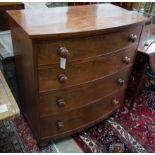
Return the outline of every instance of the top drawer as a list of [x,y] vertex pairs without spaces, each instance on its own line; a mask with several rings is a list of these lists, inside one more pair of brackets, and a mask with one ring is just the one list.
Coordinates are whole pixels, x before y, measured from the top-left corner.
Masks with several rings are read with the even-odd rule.
[[[108,53],[124,48],[139,41],[140,34],[141,32],[142,26],[138,26],[133,28],[122,30],[124,31],[117,32],[101,35],[84,38],[80,38],[70,39],[55,41],[50,40],[46,41],[37,41],[35,44],[36,51],[38,56],[38,65],[48,65],[58,63],[60,59],[60,55],[66,56],[67,54],[67,60],[68,62],[76,60],[78,60],[91,57]],[[70,54],[68,56],[67,50]]]

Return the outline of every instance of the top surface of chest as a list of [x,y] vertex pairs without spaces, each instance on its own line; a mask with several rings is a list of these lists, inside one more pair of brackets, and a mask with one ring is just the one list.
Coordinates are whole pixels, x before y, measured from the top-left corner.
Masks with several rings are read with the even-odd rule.
[[135,12],[128,11],[124,9],[118,7],[111,4],[97,4],[95,5],[76,6],[70,7],[60,7],[48,9],[36,9],[24,10],[12,11],[8,11],[8,13],[11,17],[17,24],[21,26],[28,35],[33,38],[42,36],[47,35],[53,36],[56,35],[68,35],[85,32],[104,30],[110,29],[118,27],[123,27],[128,25],[132,25],[138,23],[143,22],[147,19]]

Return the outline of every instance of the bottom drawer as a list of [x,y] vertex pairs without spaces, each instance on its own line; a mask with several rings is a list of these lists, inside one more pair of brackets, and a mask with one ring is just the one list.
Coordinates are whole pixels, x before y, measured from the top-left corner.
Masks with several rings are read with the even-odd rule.
[[87,106],[74,110],[67,112],[62,113],[48,117],[40,118],[41,135],[41,139],[43,140],[47,138],[54,138],[61,137],[71,134],[75,133],[76,131],[80,131],[100,121],[104,118],[108,116],[114,112],[119,106],[123,101],[126,87],[123,88],[114,92],[113,93],[106,96],[98,101],[97,100],[93,102]]

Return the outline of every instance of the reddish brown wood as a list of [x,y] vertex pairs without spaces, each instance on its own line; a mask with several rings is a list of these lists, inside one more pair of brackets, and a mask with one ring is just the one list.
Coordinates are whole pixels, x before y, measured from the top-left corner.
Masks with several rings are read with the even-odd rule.
[[[59,47],[57,50],[57,52],[60,58],[61,57],[67,58],[68,55],[70,55],[70,53],[67,48],[62,46],[63,47]],[[49,50],[50,50],[50,49],[49,48]]]
[[[154,48],[155,46],[154,44],[151,49],[150,47],[148,51],[147,48],[154,40],[155,42],[155,24],[151,25],[147,25],[144,27],[142,35],[140,41],[136,58],[133,68],[129,83],[130,82],[131,83],[128,87],[128,92],[127,90],[128,96],[132,97],[130,109],[134,108],[133,107],[134,101],[136,97],[140,92],[141,94],[140,90],[142,90],[142,83],[145,77],[145,73],[146,69],[148,66],[149,62],[149,58],[153,57],[155,52]],[[147,46],[144,45],[148,44],[147,45]]]
[[68,5],[70,6],[83,5],[87,5],[92,3],[90,2],[68,2]]
[[[144,23],[146,19],[142,16],[109,4],[97,4],[99,5],[81,6],[46,9],[40,9],[20,11],[9,11],[10,22],[12,34],[14,51],[15,55],[18,81],[19,85],[21,99],[21,103],[24,115],[27,119],[36,137],[38,142],[42,142],[51,138],[60,138],[82,130],[100,121],[114,112],[123,101],[126,87],[133,62],[136,54],[136,50]],[[67,58],[66,70],[60,69],[59,62],[60,55]],[[137,40],[128,37],[132,34],[137,35]],[[63,46],[62,54],[58,49]],[[43,14],[45,18],[40,18]]]
[[[73,110],[66,112],[60,113],[57,115],[53,115],[50,117],[45,117],[40,120],[42,125],[41,130],[41,136],[45,138],[50,137],[56,138],[56,137],[61,135],[62,136],[73,132],[82,130],[82,129],[87,127],[91,125],[95,122],[99,120],[101,120],[105,118],[120,106],[120,103],[122,103],[124,98],[125,88],[127,87],[123,87],[118,91],[114,91],[113,93],[108,95],[101,99],[97,100],[96,100],[89,105],[86,106],[75,110]],[[63,127],[58,127],[57,123],[59,123],[63,124]],[[116,103],[117,100],[117,105]]]
[[[119,89],[123,86],[127,86],[127,84],[131,69],[131,67],[128,67],[124,69],[123,70],[105,78],[104,78],[87,83],[77,87],[75,87],[68,89],[64,89],[57,91],[53,91],[49,93],[43,94],[40,97],[40,115],[43,116],[47,116],[61,113],[65,111],[69,111],[77,108],[82,107],[88,104],[94,100],[96,100],[103,97],[103,93],[105,95],[111,93],[115,90]],[[124,80],[124,84],[122,85],[120,85],[118,81],[119,79],[123,79]],[[58,103],[58,99],[60,103],[61,102],[62,102],[60,106]],[[62,105],[63,103],[63,107]]]
[[11,32],[13,44],[14,53],[15,57],[16,68],[17,72],[17,80],[19,89],[20,101],[20,107],[23,113],[31,127],[35,136],[36,136],[37,140],[39,140],[39,115],[37,102],[38,98],[37,93],[37,84],[35,83],[36,79],[36,70],[34,65],[35,63],[35,59],[33,56],[32,40],[30,39],[29,38],[21,28],[12,20],[10,20],[11,28]]
[[[97,55],[101,55],[116,51],[117,50],[133,45],[134,43],[138,43],[142,27],[140,26],[135,27],[128,29],[123,29],[122,31],[103,35],[99,35],[91,37],[62,40],[58,40],[54,41],[50,40],[46,41],[39,41],[35,44],[38,55],[38,64],[41,65],[47,65],[52,64],[59,63],[60,59],[60,57],[64,57],[63,55],[59,56],[61,55],[57,52],[60,48],[64,48],[70,53],[68,54],[67,55],[67,62],[73,61],[78,59],[82,59],[92,57]],[[137,38],[135,42],[133,42],[129,39],[132,34],[137,36]],[[109,45],[109,41],[111,45],[110,47]],[[87,50],[89,52],[84,52]]]
[[10,28],[9,29],[9,24],[6,14],[6,10],[15,10],[24,9],[24,4],[19,2],[0,2],[0,31],[9,30]]
[[150,50],[145,50],[149,47],[147,46],[150,45],[154,40],[155,42],[155,24],[151,24],[153,25],[146,25],[143,30],[142,37],[141,37],[139,45],[138,50],[139,51],[147,55],[150,55],[154,53],[155,52],[154,47],[155,49],[155,44],[148,49]]
[[[39,88],[40,92],[44,92],[54,90],[65,88],[66,88],[84,83],[113,74],[117,72],[123,68],[134,62],[134,59],[136,51],[137,45],[127,49],[116,53],[117,54],[112,54],[105,56],[99,56],[92,60],[87,61],[78,63],[79,62],[72,64],[67,64],[66,70],[64,70],[60,69],[58,64],[55,68],[51,66],[39,70],[38,72],[39,80]],[[59,78],[60,74],[61,76],[63,73],[66,78],[65,82],[61,82]],[[125,57],[131,60],[129,64],[123,61]]]
[[[98,33],[99,34],[100,34],[107,31],[108,30],[115,29],[128,26],[129,25],[133,25],[139,23],[143,23],[147,19],[143,16],[142,16],[135,12],[130,12],[124,9],[115,6],[111,4],[97,4],[95,5],[88,5],[78,6],[66,7],[43,9],[32,9],[31,12],[29,10],[9,11],[8,10],[8,14],[10,14],[12,19],[17,22],[17,24],[21,26],[28,35],[32,38],[44,38],[44,39],[48,37],[57,38],[64,37],[70,37],[85,34],[89,35]],[[45,18],[39,18],[37,17],[42,17],[43,13]]]

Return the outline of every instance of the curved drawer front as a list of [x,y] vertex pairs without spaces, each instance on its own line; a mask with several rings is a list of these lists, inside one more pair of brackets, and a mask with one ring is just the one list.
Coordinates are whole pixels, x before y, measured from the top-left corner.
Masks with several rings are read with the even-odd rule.
[[[39,41],[35,44],[37,55],[38,53],[38,65],[47,65],[52,64],[59,63],[60,56],[59,49],[63,48],[67,49],[70,54],[68,55],[67,53],[67,62],[82,59],[104,54],[127,47],[134,44],[134,43],[138,43],[140,35],[141,30],[141,26],[137,26],[137,27],[126,29],[122,31],[118,32],[105,34],[103,35],[90,37],[84,38],[69,39],[58,41]],[[130,35],[137,36],[136,40],[134,41],[128,38],[133,37]]]
[[113,93],[105,97],[101,100],[95,102],[85,107],[75,110],[70,111],[65,113],[61,113],[58,115],[52,115],[51,117],[47,117],[41,118],[40,122],[41,124],[41,138],[51,136],[53,137],[59,135],[59,136],[64,133],[69,132],[67,133],[73,132],[77,130],[84,129],[84,128],[94,124],[106,117],[108,116],[117,109],[122,102],[123,102],[125,89],[127,87],[125,87]]
[[[98,57],[94,60],[81,63],[72,64],[68,65],[65,71],[60,69],[57,67],[50,68],[46,69],[41,69],[37,72],[39,72],[39,88],[40,92],[44,92],[54,90],[60,89],[77,85],[81,84],[103,77],[114,74],[115,73],[119,71],[123,68],[133,63],[135,55],[135,51],[136,47],[134,45],[134,47],[117,53],[117,54],[110,55],[102,57]],[[125,57],[131,61],[128,63],[124,62]]]
[[117,90],[127,85],[128,79],[130,72],[130,68],[132,67],[130,67],[126,69],[113,75],[106,77],[102,79],[96,80],[96,81],[85,84],[82,85],[74,88],[61,90],[57,91],[54,91],[48,94],[42,95],[40,95],[40,115],[41,117],[49,115],[51,115],[63,112],[68,111],[85,106],[89,104],[91,102],[98,99],[111,93],[115,90]]

